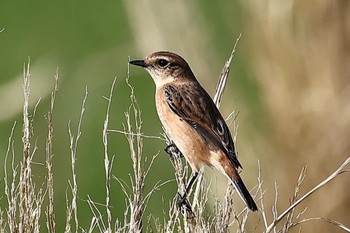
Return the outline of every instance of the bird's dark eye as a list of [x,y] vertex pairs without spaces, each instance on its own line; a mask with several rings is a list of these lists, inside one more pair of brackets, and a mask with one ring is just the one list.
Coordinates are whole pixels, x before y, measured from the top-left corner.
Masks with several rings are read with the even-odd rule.
[[160,59],[159,58],[158,63],[159,66],[164,68],[165,67],[170,63],[166,60],[164,59]]

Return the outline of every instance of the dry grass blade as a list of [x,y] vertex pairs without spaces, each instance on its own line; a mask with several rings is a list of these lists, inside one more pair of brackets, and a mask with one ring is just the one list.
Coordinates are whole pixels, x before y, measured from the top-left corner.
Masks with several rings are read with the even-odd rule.
[[164,141],[166,141],[164,137],[159,136],[147,135],[143,133],[139,133],[139,134],[134,132],[128,133],[130,132],[126,132],[122,130],[112,129],[108,129],[107,132],[112,132],[119,133],[125,135],[139,136],[143,138],[154,139]]
[[[131,122],[134,120],[136,130],[138,135],[140,135],[142,122],[140,112],[137,105],[136,98],[134,94],[133,87],[127,82],[131,90],[131,96],[130,96],[132,104],[129,108],[128,112],[124,113],[127,120],[126,128],[126,132],[131,133],[126,135],[129,145],[129,147],[131,154],[132,163],[134,175],[130,176],[132,184],[132,197],[130,198],[131,202],[129,203],[130,211],[130,231],[135,232],[142,232],[142,218],[144,210],[143,202],[143,198],[144,180],[145,178],[141,164],[142,156],[142,137],[138,136],[133,136],[132,131],[133,133],[133,126]],[[133,119],[131,118],[133,114]]]
[[216,211],[216,216],[213,220],[215,224],[215,231],[218,232],[227,232],[229,227],[230,220],[233,212],[233,194],[234,192],[232,188],[228,184],[224,198],[224,201],[217,201],[215,207]]
[[[16,124],[14,121],[8,141],[8,145],[4,162],[4,178],[5,190],[5,194],[7,198],[8,207],[7,214],[7,222],[10,232],[14,232],[18,231],[18,224],[16,223],[17,201],[18,196],[17,193],[17,186],[15,182],[17,174],[17,167],[14,166],[14,147],[14,143],[13,136]],[[12,181],[10,185],[9,182],[7,167],[7,160],[10,154],[11,151],[12,155],[12,161],[11,165],[12,171]]]
[[48,204],[46,213],[47,221],[47,226],[48,232],[54,233],[56,228],[56,221],[54,211],[54,192],[53,173],[52,168],[53,150],[52,146],[53,140],[53,113],[56,94],[58,91],[58,77],[59,79],[58,68],[56,71],[54,89],[51,94],[50,110],[47,114],[48,127],[48,131],[46,145],[46,157],[47,179],[47,184],[48,200]]
[[238,38],[237,38],[230,56],[228,60],[226,62],[220,74],[217,85],[216,90],[213,100],[217,107],[219,108],[220,106],[223,94],[227,81],[227,80],[230,70],[231,63],[233,58],[236,51],[236,48],[241,37],[241,33]]
[[97,225],[97,227],[99,230],[99,232],[102,232],[107,233],[112,232],[110,228],[110,232],[106,227],[105,224],[104,224],[102,215],[95,202],[92,201],[89,195],[88,194],[88,198],[87,202],[93,215],[93,217],[91,221],[90,227],[88,232],[93,232]]
[[108,131],[109,115],[112,97],[116,81],[116,77],[113,81],[110,91],[109,97],[107,98],[108,102],[106,116],[104,123],[103,133],[102,134],[104,149],[104,161],[105,169],[106,189],[106,204],[107,220],[108,226],[107,230],[103,231],[108,233],[112,232],[112,214],[109,206],[110,204],[110,188],[111,174],[114,157],[114,155],[111,160],[112,161],[109,160],[108,149]]
[[[76,136],[73,135],[71,129],[70,120],[68,124],[68,129],[70,141],[71,164],[73,182],[69,182],[72,194],[72,199],[71,204],[66,209],[72,211],[72,213],[68,213],[68,210],[67,213],[67,217],[66,224],[70,223],[71,221],[70,217],[71,219],[72,215],[74,217],[75,227],[75,232],[77,233],[79,228],[78,212],[77,203],[77,197],[78,187],[76,175],[75,166],[77,156],[77,152],[78,144],[81,134],[81,127],[84,114],[85,110],[85,106],[88,94],[88,91],[86,87],[84,97],[82,103],[81,111],[77,129]],[[66,231],[71,228],[71,227],[66,225]]]
[[267,233],[271,232],[280,221],[290,212],[303,201],[318,190],[319,189],[335,178],[339,175],[350,170],[344,169],[350,162],[350,157],[346,159],[344,163],[329,176],[324,180],[296,201],[281,214],[280,215],[275,217],[274,221],[267,227],[265,232]]
[[27,67],[24,67],[24,71],[23,75],[24,77],[23,90],[24,94],[23,115],[23,135],[22,139],[23,147],[23,158],[21,167],[20,178],[20,205],[19,212],[22,217],[19,224],[19,232],[26,232],[25,228],[26,229],[33,229],[33,223],[31,223],[29,218],[30,214],[31,205],[32,199],[31,201],[32,196],[30,195],[32,192],[31,162],[30,149],[30,123],[28,110],[29,106],[30,86],[30,63],[28,63]]
[[44,195],[41,189],[35,194],[35,186],[32,179],[32,167],[31,169],[32,159],[36,150],[35,146],[31,152],[31,141],[32,129],[29,111],[30,82],[30,62],[28,62],[27,66],[24,67],[23,80],[23,91],[24,95],[23,114],[23,135],[22,139],[23,147],[23,156],[21,164],[21,170],[19,178],[19,219],[18,232],[39,232],[40,227],[39,220],[40,220],[41,208]]
[[264,197],[265,193],[266,195],[266,190],[263,189],[263,181],[261,177],[262,173],[260,160],[258,160],[259,175],[258,176],[258,189],[257,187],[260,197],[260,211],[262,216],[263,224],[264,222],[264,227],[267,228],[268,226],[268,222],[265,210]]
[[[300,188],[306,176],[306,174],[307,166],[304,166],[301,171],[298,179],[297,184],[295,188],[294,194],[290,202],[292,205],[298,199],[299,195]],[[288,232],[289,230],[293,225],[295,220],[301,217],[302,213],[306,211],[306,209],[297,215],[295,219],[294,218],[294,216],[295,208],[294,208],[287,214],[285,223],[284,223],[283,227],[282,232]]]

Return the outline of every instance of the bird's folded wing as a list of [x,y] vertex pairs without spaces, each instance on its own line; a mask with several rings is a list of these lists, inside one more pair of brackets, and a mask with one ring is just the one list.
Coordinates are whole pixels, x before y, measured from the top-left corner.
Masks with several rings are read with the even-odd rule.
[[164,88],[164,95],[167,103],[172,111],[196,130],[205,141],[213,145],[218,149],[222,150],[227,155],[229,159],[236,168],[241,167],[241,165],[236,157],[234,145],[229,129],[217,108],[205,90],[198,85],[194,85],[189,88],[185,86],[176,89],[175,87],[169,85]]

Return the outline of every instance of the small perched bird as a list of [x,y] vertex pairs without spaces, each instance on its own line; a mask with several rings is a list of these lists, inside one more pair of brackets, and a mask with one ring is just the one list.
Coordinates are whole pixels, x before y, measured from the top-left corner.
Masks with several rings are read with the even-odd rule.
[[188,64],[183,58],[176,54],[165,51],[162,51],[153,53],[142,60],[138,60],[130,61],[130,64],[145,68],[154,80],[156,87],[156,93],[155,97],[157,110],[160,120],[166,131],[185,158],[191,167],[193,172],[183,198],[186,199],[191,187],[196,179],[199,171],[202,166],[207,165],[218,170],[226,176],[231,182],[249,209],[253,211],[257,211],[257,206],[243,182],[237,170],[242,167],[237,158],[233,141],[228,127],[218,109],[209,95],[200,84],[195,77]]

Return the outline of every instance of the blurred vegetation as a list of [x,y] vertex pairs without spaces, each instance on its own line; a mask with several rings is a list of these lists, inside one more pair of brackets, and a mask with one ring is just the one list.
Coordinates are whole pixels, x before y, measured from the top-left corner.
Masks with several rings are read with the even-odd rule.
[[[231,73],[221,109],[225,117],[234,109],[240,112],[237,121],[239,125],[237,145],[241,162],[244,168],[242,175],[250,188],[256,184],[258,172],[257,160],[261,161],[263,181],[268,188],[266,201],[271,205],[274,200],[274,182],[279,183],[280,212],[289,205],[288,198],[292,196],[299,172],[305,164],[309,167],[302,190],[307,190],[333,171],[349,154],[350,100],[350,2],[341,0],[312,2],[294,1],[198,1],[120,1],[86,2],[62,1],[57,2],[35,1],[11,1],[5,0],[0,2],[0,40],[0,163],[3,164],[9,137],[13,123],[18,121],[15,129],[16,163],[22,158],[21,132],[23,100],[22,82],[23,64],[31,60],[31,86],[30,111],[33,112],[37,101],[41,98],[35,114],[34,135],[38,149],[34,157],[33,174],[38,186],[45,181],[45,142],[47,134],[47,113],[57,67],[59,71],[59,87],[54,114],[53,164],[57,227],[59,233],[65,227],[66,193],[71,179],[68,125],[69,120],[73,129],[77,127],[82,101],[87,86],[88,96],[76,161],[77,179],[79,183],[78,198],[80,225],[87,228],[92,215],[86,200],[88,194],[93,201],[103,203],[105,196],[102,132],[107,103],[103,97],[108,95],[113,79],[118,77],[110,113],[110,128],[123,130],[124,114],[130,104],[130,90],[126,83],[128,57],[141,58],[156,50],[169,50],[180,54],[188,61],[197,77],[209,93],[213,94],[217,78],[224,63],[228,56],[239,33],[243,33],[231,69]],[[302,207],[308,207],[307,216],[324,216],[349,225],[348,210],[350,206],[348,178],[343,177],[328,186]],[[142,113],[143,133],[158,136],[162,130],[155,111],[153,82],[144,71],[132,68],[130,82],[134,87]],[[157,181],[174,179],[173,167],[163,150],[165,143],[155,139],[144,139],[144,155],[151,157],[159,152],[144,188],[149,191]],[[112,133],[109,140],[110,152],[116,155],[113,167],[112,174],[128,182],[131,169],[128,145],[124,135]],[[176,192],[176,183],[172,182],[161,187],[151,198],[145,212],[162,219],[164,211],[159,205],[173,198]],[[122,219],[125,208],[124,195],[118,183],[114,179],[111,189],[111,210],[114,218]],[[208,180],[213,179],[212,191],[220,197],[226,189],[226,179],[211,170],[207,170]],[[341,232],[332,226],[317,221],[303,225],[305,232]],[[0,193],[0,206],[5,209],[6,201]],[[0,165],[0,174],[5,173]]]

